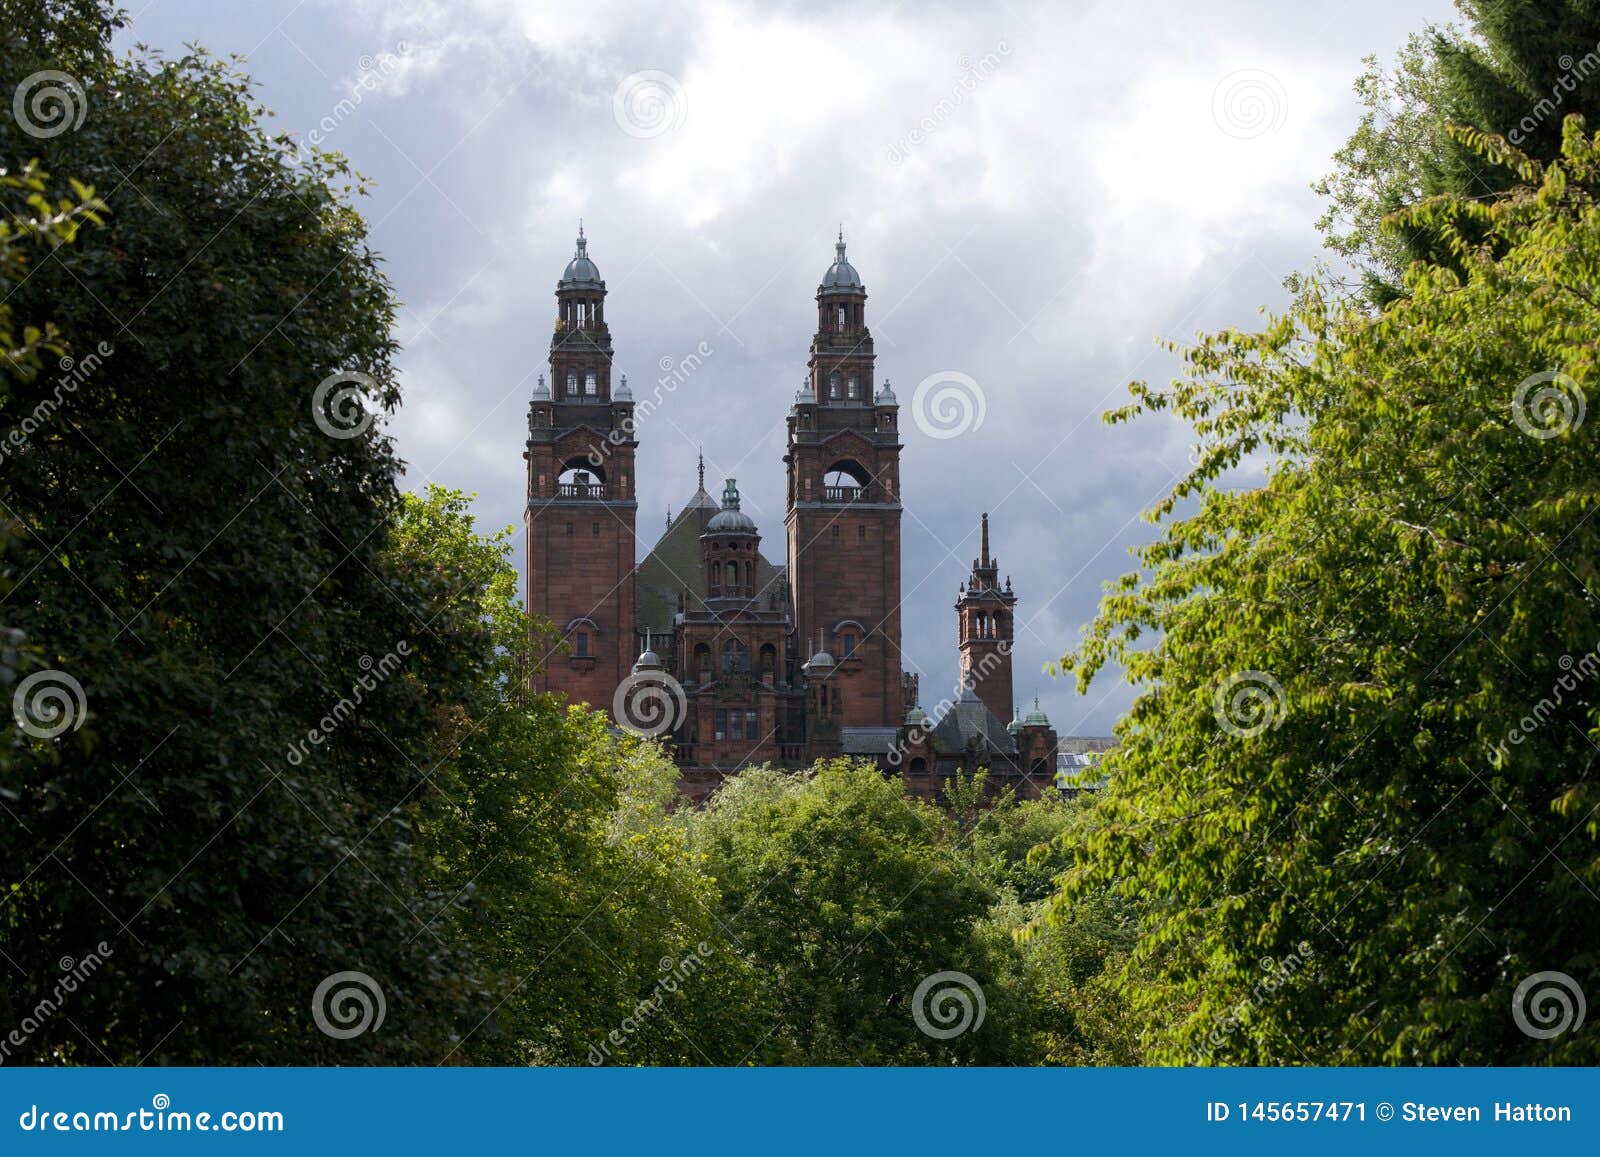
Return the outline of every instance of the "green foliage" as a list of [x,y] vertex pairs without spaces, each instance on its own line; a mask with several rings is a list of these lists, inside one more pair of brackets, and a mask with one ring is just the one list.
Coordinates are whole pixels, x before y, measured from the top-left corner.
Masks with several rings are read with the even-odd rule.
[[[1600,386],[1593,341],[1600,276],[1600,147],[1571,120],[1561,161],[1544,167],[1477,134],[1460,139],[1532,186],[1492,203],[1453,197],[1423,202],[1401,222],[1442,239],[1451,265],[1413,265],[1403,299],[1378,316],[1328,303],[1317,287],[1259,333],[1221,332],[1183,352],[1187,375],[1165,392],[1134,384],[1134,403],[1110,419],[1168,408],[1194,423],[1209,453],[1151,514],[1167,528],[1105,601],[1082,646],[1063,660],[1086,684],[1110,660],[1144,689],[1122,724],[1097,831],[1079,851],[1056,914],[1110,889],[1138,912],[1140,941],[1124,975],[1154,1059],[1258,1063],[1594,1063],[1593,1033],[1537,1040],[1519,1030],[1510,1007],[1517,984],[1536,971],[1563,971],[1585,985],[1598,974],[1600,795],[1592,776],[1600,696],[1593,683],[1600,619],[1595,603],[1597,423],[1578,416]],[[1265,486],[1225,489],[1220,474],[1263,448],[1275,459]],[[1260,689],[1257,713],[1237,709],[1230,677]]]
[[1335,169],[1316,186],[1329,205],[1319,224],[1330,247],[1353,261],[1363,276],[1365,298],[1382,305],[1403,291],[1405,271],[1412,260],[1450,261],[1447,244],[1421,220],[1384,219],[1437,194],[1485,200],[1510,190],[1516,178],[1451,133],[1455,125],[1505,137],[1534,158],[1548,162],[1560,155],[1563,117],[1574,113],[1600,124],[1600,10],[1587,0],[1457,0],[1470,28],[1436,27],[1410,38],[1388,70],[1371,57],[1355,88],[1364,110],[1354,134],[1334,156]]
[[993,895],[959,860],[951,821],[930,806],[907,798],[875,768],[843,761],[821,763],[811,772],[793,775],[768,769],[748,770],[724,786],[690,821],[691,845],[705,856],[720,889],[731,937],[767,977],[775,997],[777,1022],[767,1058],[810,1063],[891,1063],[935,1059],[948,1053],[917,1031],[908,998],[923,977],[942,970],[963,970],[983,981],[969,946],[969,933]]
[[[82,726],[50,741],[13,733],[0,781],[0,859],[7,867],[1,916],[9,961],[0,1014],[11,1025],[61,977],[57,961],[108,943],[107,964],[12,1057],[88,1063],[437,1061],[486,994],[451,936],[420,935],[416,912],[434,901],[415,842],[416,825],[438,798],[430,780],[446,745],[447,708],[479,697],[488,661],[479,630],[449,615],[440,576],[396,561],[387,541],[397,505],[394,452],[378,431],[332,439],[313,422],[312,391],[333,370],[360,369],[375,380],[373,406],[392,406],[392,296],[349,203],[350,174],[332,157],[290,165],[241,74],[203,55],[112,57],[109,10],[96,4],[3,0],[0,68],[7,108],[19,81],[45,68],[72,74],[88,96],[82,125],[49,137],[30,136],[15,117],[0,117],[0,171],[22,181],[39,224],[65,242],[97,192],[96,223],[40,260],[7,261],[9,331],[75,357],[82,383],[60,393],[59,368],[8,371],[0,428],[34,426],[0,471],[0,501],[15,523],[4,557],[4,627],[22,642],[0,695],[30,671],[62,671],[84,688]],[[338,1042],[314,1028],[310,996],[327,974],[361,969],[382,985],[390,1012],[381,1032]],[[28,186],[47,173],[69,175],[70,197]]]
[[[767,1035],[752,1058],[769,1063],[867,1064],[1034,1063],[1053,1057],[1106,1056],[1101,1024],[1080,1024],[1079,997],[1115,950],[1108,926],[1074,921],[1066,931],[1024,938],[1063,854],[1047,846],[1065,835],[1081,808],[1056,801],[1018,802],[1006,791],[984,808],[985,775],[951,781],[952,815],[904,795],[901,786],[873,767],[839,759],[798,775],[757,767],[725,783],[702,811],[685,816],[692,843],[717,881],[727,937],[763,979],[770,1006]],[[934,1028],[946,1028],[930,995],[914,1000],[923,980],[942,972],[963,972],[982,993],[987,1008],[982,1023],[946,1041],[919,1029],[915,1005]],[[1071,943],[1088,955],[1073,959]]]

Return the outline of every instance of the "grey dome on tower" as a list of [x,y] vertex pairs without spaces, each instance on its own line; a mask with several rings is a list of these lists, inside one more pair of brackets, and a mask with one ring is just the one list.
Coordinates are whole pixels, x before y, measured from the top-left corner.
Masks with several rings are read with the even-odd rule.
[[754,521],[740,510],[740,499],[735,479],[726,479],[721,510],[710,519],[706,526],[706,534],[723,533],[753,534],[758,531]]
[[557,289],[593,287],[603,289],[604,284],[597,267],[587,254],[587,244],[581,223],[574,256],[567,266]]
[[858,293],[864,291],[864,286],[859,274],[846,258],[846,248],[841,229],[837,243],[835,260],[826,272],[819,290],[824,293]]

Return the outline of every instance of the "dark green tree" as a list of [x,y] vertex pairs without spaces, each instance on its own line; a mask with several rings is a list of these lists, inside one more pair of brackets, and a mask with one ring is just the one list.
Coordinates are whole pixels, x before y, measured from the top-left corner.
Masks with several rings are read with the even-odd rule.
[[[237,71],[202,54],[114,56],[108,43],[118,17],[90,0],[0,0],[0,174],[46,171],[99,190],[103,223],[5,277],[12,333],[55,327],[48,358],[29,375],[8,367],[0,424],[8,432],[0,501],[10,521],[0,619],[16,646],[0,690],[20,715],[0,781],[4,1019],[42,1011],[17,1058],[85,1063],[438,1061],[490,1000],[447,928],[423,925],[435,901],[415,829],[441,802],[433,776],[460,737],[453,724],[491,701],[492,639],[482,622],[452,610],[456,578],[411,565],[390,547],[398,461],[369,416],[393,407],[392,296],[348,197],[357,184],[337,157],[293,159]],[[346,1041],[318,1030],[311,999],[322,979],[342,970],[368,973],[388,1006],[382,1027]],[[62,978],[62,958],[82,959],[105,943],[105,964],[56,1012],[39,1006]],[[364,375],[367,417],[318,385],[351,370]],[[72,713],[54,735],[50,686]],[[29,116],[9,115],[22,89]],[[35,103],[47,80],[55,103]]]
[[1412,260],[1453,261],[1448,239],[1417,219],[1383,229],[1384,217],[1437,194],[1489,198],[1508,190],[1513,176],[1450,135],[1451,124],[1504,136],[1535,159],[1550,161],[1560,155],[1563,117],[1574,113],[1600,125],[1600,7],[1591,0],[1457,0],[1467,27],[1432,27],[1410,38],[1389,69],[1370,57],[1356,87],[1364,112],[1350,140],[1335,154],[1335,169],[1316,186],[1329,205],[1319,224],[1330,247],[1353,261],[1363,275],[1365,296],[1381,305],[1401,291],[1405,270]]

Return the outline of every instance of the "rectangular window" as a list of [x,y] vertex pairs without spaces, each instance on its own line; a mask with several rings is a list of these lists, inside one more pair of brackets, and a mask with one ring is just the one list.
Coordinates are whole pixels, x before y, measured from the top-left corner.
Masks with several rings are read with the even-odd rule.
[[831,527],[831,537],[833,542],[836,543],[840,540],[840,527],[836,524]]
[[714,711],[714,736],[716,741],[722,741],[727,738],[728,716],[727,710],[719,708]]
[[858,526],[858,541],[865,542],[867,538],[867,529],[864,523]]
[[581,631],[576,634],[575,644],[575,654],[580,657],[589,657],[589,634],[585,631]]
[[574,533],[574,526],[572,522],[567,522],[565,527],[566,537],[572,537]]
[[748,741],[755,741],[758,737],[758,714],[754,711],[745,711],[745,739]]
[[601,537],[601,529],[599,523],[592,523],[592,535],[595,539]]

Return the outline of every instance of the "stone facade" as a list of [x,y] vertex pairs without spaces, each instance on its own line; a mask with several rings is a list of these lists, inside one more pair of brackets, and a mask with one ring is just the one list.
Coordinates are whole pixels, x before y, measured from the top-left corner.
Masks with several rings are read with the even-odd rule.
[[528,609],[554,622],[567,645],[550,659],[534,684],[608,711],[622,726],[660,736],[676,754],[687,794],[701,800],[729,774],[758,763],[801,769],[819,758],[842,754],[876,761],[914,792],[937,799],[953,773],[988,767],[994,787],[1009,783],[1031,797],[1056,788],[1058,738],[1041,711],[1014,719],[1011,647],[1017,596],[989,553],[988,516],[983,518],[981,551],[955,605],[963,683],[929,715],[919,704],[919,679],[905,672],[901,645],[900,436],[898,403],[887,380],[879,387],[863,282],[846,257],[843,235],[816,295],[818,327],[810,343],[806,377],[787,414],[785,563],[773,564],[762,554],[760,529],[741,509],[736,480],[727,479],[719,501],[706,492],[703,461],[699,487],[637,566],[634,403],[624,375],[612,386],[613,347],[605,316],[606,289],[580,231],[576,252],[556,288],[557,317],[549,355],[549,384],[541,375],[530,405],[527,450]]

